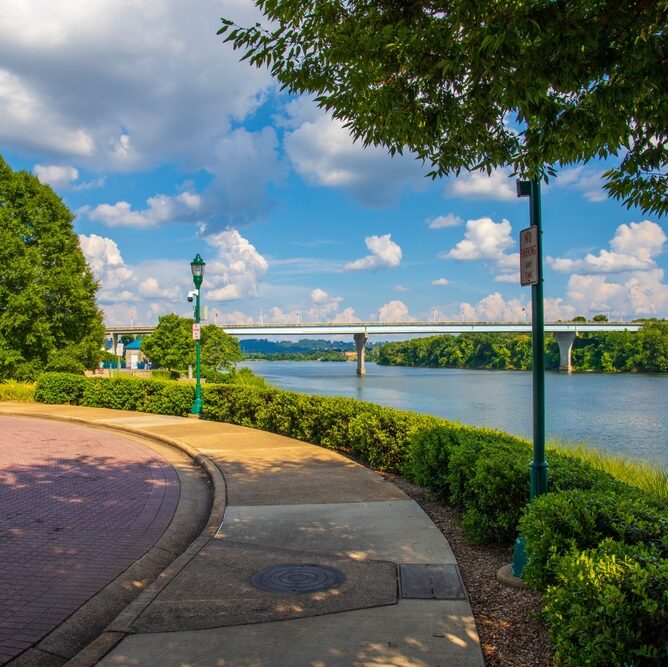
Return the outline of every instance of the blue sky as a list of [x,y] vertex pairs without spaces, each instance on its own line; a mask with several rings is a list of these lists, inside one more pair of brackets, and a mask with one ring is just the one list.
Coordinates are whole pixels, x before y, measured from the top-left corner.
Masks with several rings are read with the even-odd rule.
[[[216,35],[221,15],[249,24],[257,18],[250,0],[59,0],[5,0],[0,8],[0,152],[14,169],[28,169],[54,188],[76,214],[75,229],[100,286],[99,300],[108,324],[154,323],[162,313],[191,314],[185,295],[192,286],[189,263],[198,251],[207,263],[202,293],[211,320],[220,323],[307,321],[520,320],[529,315],[530,289],[519,286],[518,233],[528,225],[528,200],[516,198],[514,180],[502,171],[433,181],[424,177],[429,169],[408,155],[391,159],[381,148],[364,149],[352,142],[343,128],[306,99],[283,96],[267,73],[248,66]],[[546,318],[555,320],[605,312],[612,319],[668,315],[666,221],[607,199],[601,188],[602,163],[566,167],[543,191]]]

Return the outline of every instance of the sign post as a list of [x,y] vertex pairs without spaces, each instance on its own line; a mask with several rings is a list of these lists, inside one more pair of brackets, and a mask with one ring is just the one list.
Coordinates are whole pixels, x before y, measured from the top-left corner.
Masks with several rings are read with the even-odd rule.
[[[548,479],[547,474],[548,463],[545,459],[545,402],[544,353],[544,299],[543,295],[542,232],[540,187],[540,180],[536,178],[529,181],[517,181],[517,197],[530,197],[530,227],[520,232],[520,276],[522,285],[531,285],[532,299],[532,342],[533,406],[533,459],[530,465],[530,497],[534,498],[547,492]],[[520,536],[516,541],[511,570],[514,576],[521,577],[526,561],[524,539]]]

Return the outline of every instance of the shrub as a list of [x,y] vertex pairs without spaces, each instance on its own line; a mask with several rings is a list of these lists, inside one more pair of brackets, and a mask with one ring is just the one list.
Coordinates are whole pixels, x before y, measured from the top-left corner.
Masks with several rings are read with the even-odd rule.
[[410,450],[410,456],[405,466],[405,473],[413,482],[430,489],[435,497],[442,500],[449,500],[447,475],[449,466],[449,461],[455,446],[455,442],[452,431],[452,427],[440,425],[430,429],[419,431],[412,438]]
[[0,382],[0,401],[8,401],[31,402],[34,400],[35,387],[35,383],[22,383],[11,380]]
[[135,379],[120,377],[110,378],[89,378],[85,385],[81,404],[90,407],[102,407],[125,410],[138,410],[142,402],[144,392],[143,381]]
[[271,431],[349,453],[379,470],[398,472],[402,469],[407,455],[411,436],[421,428],[431,427],[441,421],[436,418],[382,407],[348,398],[313,396],[273,389],[258,389],[228,385],[204,386],[203,417]]
[[556,572],[557,585],[549,587],[544,596],[544,614],[551,642],[555,648],[555,662],[566,667],[574,667],[606,665],[619,666],[666,664],[668,634],[666,620],[668,613],[668,561],[655,549],[607,540],[597,548],[565,555],[560,559]]
[[38,378],[35,389],[35,400],[43,403],[80,405],[87,379],[84,376],[65,373],[57,373],[42,373]]
[[604,539],[611,538],[631,545],[642,544],[655,548],[668,556],[668,517],[663,509],[647,495],[636,496],[622,489],[604,491],[588,491],[572,490],[548,494],[534,499],[526,509],[520,521],[520,531],[525,540],[528,562],[523,573],[523,578],[534,587],[542,589],[555,581],[556,571],[561,557],[568,553],[597,547]]
[[[510,543],[514,540],[522,510],[529,501],[531,448],[527,441],[499,431],[443,422],[432,430],[420,432],[412,444],[410,458],[406,467],[410,476],[416,481],[427,486],[443,500],[460,506],[464,511],[462,526],[467,536],[476,541],[487,541]],[[549,455],[549,488],[556,490],[573,488],[588,489],[592,488],[609,489],[616,484],[611,476],[581,461],[553,452]]]

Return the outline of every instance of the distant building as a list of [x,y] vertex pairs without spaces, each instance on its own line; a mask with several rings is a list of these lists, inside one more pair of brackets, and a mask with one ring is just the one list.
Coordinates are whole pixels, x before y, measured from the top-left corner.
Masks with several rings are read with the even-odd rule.
[[147,359],[141,350],[142,338],[137,338],[124,346],[124,355],[126,368],[135,369],[148,367],[148,363]]

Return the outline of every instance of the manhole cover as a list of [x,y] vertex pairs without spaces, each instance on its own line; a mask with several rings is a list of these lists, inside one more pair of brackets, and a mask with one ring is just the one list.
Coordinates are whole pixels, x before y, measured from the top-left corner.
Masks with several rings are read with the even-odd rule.
[[258,589],[271,592],[297,594],[301,594],[327,590],[338,586],[345,582],[345,574],[335,568],[314,564],[282,564],[261,569],[251,577],[251,583]]

